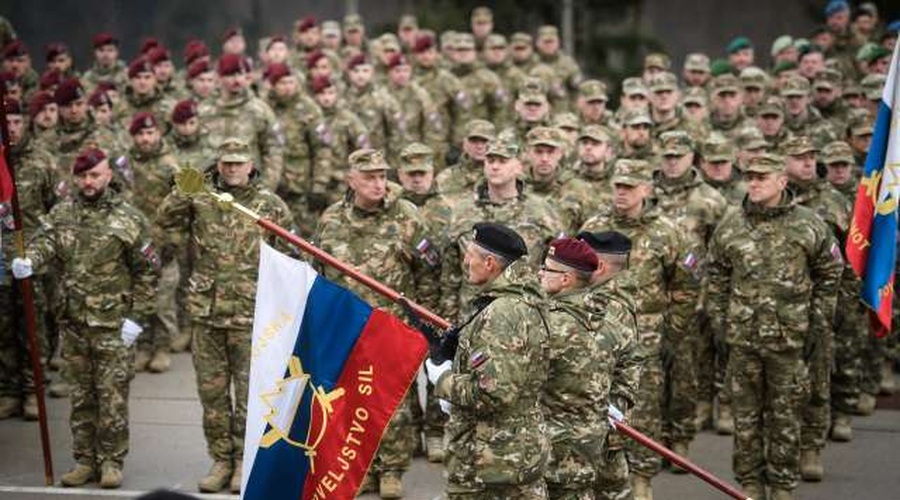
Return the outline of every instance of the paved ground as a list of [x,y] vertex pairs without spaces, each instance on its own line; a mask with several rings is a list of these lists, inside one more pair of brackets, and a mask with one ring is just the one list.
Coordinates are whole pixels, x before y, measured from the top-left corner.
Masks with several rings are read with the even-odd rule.
[[[36,424],[13,420],[0,421],[0,499],[11,500],[53,499],[67,496],[82,499],[133,498],[142,492],[161,487],[194,492],[196,482],[209,467],[200,424],[200,407],[196,396],[193,372],[188,355],[176,355],[172,372],[161,375],[140,374],[135,380],[131,399],[131,452],[126,462],[123,490],[107,492],[95,489],[44,488],[38,429]],[[825,453],[826,481],[819,484],[804,484],[799,491],[801,498],[830,500],[851,498],[870,499],[900,498],[900,475],[896,466],[900,461],[900,411],[880,410],[874,416],[854,420],[855,438],[851,444],[830,444]],[[731,439],[704,433],[699,436],[692,449],[691,458],[719,476],[730,480]],[[676,499],[720,499],[725,497],[694,478],[663,473],[654,480],[655,499],[659,500]],[[57,477],[74,464],[69,454],[70,438],[67,424],[68,400],[48,400],[51,419],[51,432]],[[442,490],[441,467],[418,459],[406,477],[405,484],[408,500],[429,500],[439,496]],[[226,494],[205,498],[234,498]],[[886,407],[893,401],[883,400]]]

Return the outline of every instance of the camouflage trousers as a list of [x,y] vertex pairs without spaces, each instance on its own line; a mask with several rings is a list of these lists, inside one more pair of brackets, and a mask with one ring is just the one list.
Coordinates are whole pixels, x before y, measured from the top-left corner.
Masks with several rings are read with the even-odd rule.
[[448,487],[447,500],[545,500],[549,498],[546,484],[542,478],[531,483],[519,485],[494,485],[486,486],[485,489],[477,491],[459,491],[465,489],[449,485]]
[[834,370],[831,381],[831,407],[834,413],[851,414],[855,411],[860,393],[862,354],[867,339],[868,327],[865,308],[858,298],[858,293],[839,293],[834,340]]
[[823,332],[814,353],[808,363],[807,395],[802,409],[801,450],[822,450],[826,443],[826,435],[831,423],[831,373],[833,362],[833,345],[834,333],[829,328],[827,332]]
[[417,439],[420,439],[413,421],[412,412],[413,405],[418,403],[417,393],[415,384],[413,384],[388,424],[378,448],[370,469],[370,473],[378,475],[390,472],[395,473],[404,473],[410,466]]
[[119,329],[89,327],[64,324],[61,335],[61,350],[65,365],[66,379],[71,388],[70,399],[71,405],[70,424],[73,440],[73,456],[78,463],[90,466],[99,466],[104,462],[111,461],[121,466],[129,450],[129,411],[128,402],[130,383],[134,376],[134,348],[124,346]]
[[619,448],[615,449],[607,449],[603,463],[598,466],[598,476],[594,486],[594,495],[597,500],[633,500],[633,494],[631,488],[630,472],[628,462],[624,448]]
[[300,235],[306,238],[311,238],[314,233],[318,218],[322,213],[311,210],[309,206],[309,201],[306,194],[289,192],[284,190],[279,190],[278,194],[285,202],[291,211],[295,223],[299,231]]
[[882,376],[881,367],[884,362],[890,358],[890,349],[889,342],[891,337],[879,338],[869,332],[865,340],[860,354],[861,362],[860,385],[860,391],[867,394],[874,395],[879,394]]
[[246,419],[252,333],[249,326],[245,328],[213,326],[196,322],[193,326],[192,357],[196,375],[199,398],[203,408],[203,427],[209,456],[217,461],[230,461],[242,458]]
[[[641,338],[641,348],[645,362],[642,372],[637,394],[635,396],[635,405],[632,410],[631,425],[652,439],[660,441],[662,432],[662,404],[663,382],[664,376],[659,351],[658,338]],[[661,462],[660,456],[630,439],[627,445],[627,455],[629,467],[633,473],[646,477],[652,477],[660,470]]]
[[151,353],[161,350],[168,350],[172,339],[178,335],[179,329],[179,307],[177,298],[179,294],[180,282],[179,264],[174,259],[163,266],[158,282],[156,298],[156,315],[151,321],[150,327],[138,338],[137,345],[138,350]]
[[566,433],[573,437],[561,439],[557,437],[551,437],[552,452],[544,475],[550,499],[559,499],[576,500],[585,499],[589,500],[594,498],[594,491],[593,487],[597,478],[597,467],[604,459],[606,433],[600,429],[590,430],[582,426],[573,426]]
[[735,423],[733,459],[733,470],[738,481],[742,484],[754,481],[774,487],[790,490],[796,489],[799,476],[801,406],[806,393],[807,371],[799,350],[773,351],[763,348],[750,348],[733,346],[731,350],[730,362],[732,406]]
[[690,442],[696,434],[696,407],[699,400],[696,354],[699,333],[698,318],[693,303],[685,303],[673,307],[668,318],[663,344],[672,355],[668,366],[664,366],[663,409],[663,433],[669,442]]
[[[0,285],[0,398],[5,397],[18,399],[34,393],[34,379],[29,355],[24,307],[21,297],[20,286],[16,281]],[[36,330],[45,375],[47,361],[52,353],[45,320],[47,304],[41,280],[32,280],[34,287]]]
[[440,409],[439,400],[434,394],[434,386],[429,381],[426,386],[426,395],[424,421],[424,433],[427,438],[443,438],[444,432],[444,427],[447,421],[448,416]]

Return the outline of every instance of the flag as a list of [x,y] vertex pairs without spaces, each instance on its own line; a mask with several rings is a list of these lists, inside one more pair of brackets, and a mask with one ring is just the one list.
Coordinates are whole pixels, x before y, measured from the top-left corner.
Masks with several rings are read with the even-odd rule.
[[879,335],[883,335],[890,331],[897,242],[898,215],[897,206],[900,195],[900,105],[900,82],[898,72],[898,55],[900,48],[899,43],[895,48],[886,82],[878,108],[873,136],[857,194],[851,226],[846,245],[848,261],[862,281],[861,298],[876,316]]
[[0,145],[0,203],[8,203],[12,200],[14,187],[12,175],[11,174],[7,163],[5,146]]
[[243,468],[242,498],[248,500],[351,498],[355,496],[379,444],[383,431],[414,380],[427,351],[427,344],[422,335],[385,311],[372,308],[352,293],[320,276],[307,264],[288,257],[261,241],[259,272],[253,333]]

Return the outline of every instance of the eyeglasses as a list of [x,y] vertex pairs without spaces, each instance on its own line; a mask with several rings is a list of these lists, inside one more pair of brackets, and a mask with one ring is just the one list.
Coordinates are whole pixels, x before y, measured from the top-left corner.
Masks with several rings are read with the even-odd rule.
[[567,273],[567,271],[548,268],[544,263],[540,267],[540,271],[550,273],[563,274]]

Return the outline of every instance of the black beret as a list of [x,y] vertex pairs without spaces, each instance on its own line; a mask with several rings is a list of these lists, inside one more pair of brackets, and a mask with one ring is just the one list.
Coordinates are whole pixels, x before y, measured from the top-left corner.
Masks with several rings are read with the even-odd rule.
[[474,242],[484,249],[501,256],[512,262],[528,254],[527,246],[521,236],[513,230],[508,227],[501,224],[485,222],[480,222],[473,225],[474,233]]
[[578,239],[582,240],[591,246],[596,253],[611,254],[628,254],[632,246],[631,240],[623,234],[616,231],[606,231],[591,233],[593,232],[582,231],[577,236]]

